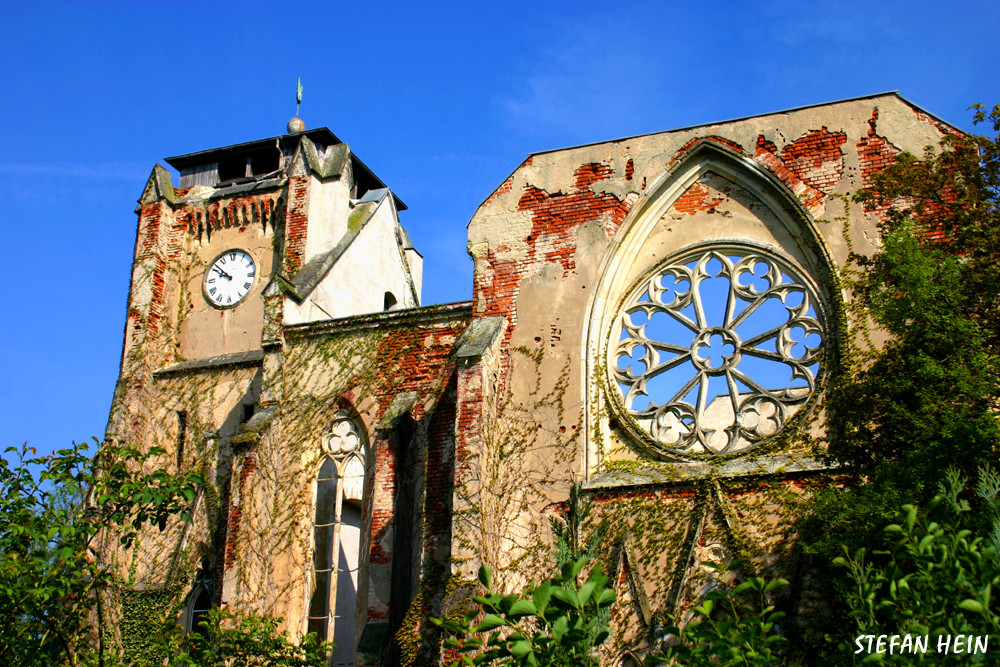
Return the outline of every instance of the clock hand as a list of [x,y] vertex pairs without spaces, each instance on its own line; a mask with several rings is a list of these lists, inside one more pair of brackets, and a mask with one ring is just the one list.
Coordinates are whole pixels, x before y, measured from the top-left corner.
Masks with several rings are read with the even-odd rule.
[[213,271],[214,270],[219,273],[219,275],[231,281],[232,280],[232,276],[227,273],[226,272],[221,270],[221,268],[217,267],[213,267]]

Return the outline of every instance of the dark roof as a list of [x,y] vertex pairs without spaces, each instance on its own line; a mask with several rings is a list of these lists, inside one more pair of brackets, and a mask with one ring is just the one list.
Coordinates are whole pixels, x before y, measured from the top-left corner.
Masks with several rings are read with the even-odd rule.
[[301,136],[308,136],[313,142],[328,146],[343,143],[327,127],[321,127],[295,135],[284,135],[263,139],[166,158],[167,163],[179,171],[189,167],[210,163],[220,156],[235,152],[246,152],[261,148],[273,146],[276,141],[280,141],[283,149],[287,152],[292,152],[297,145]]
[[[330,146],[344,143],[325,126],[293,135],[283,135],[166,158],[167,163],[179,171],[189,168],[216,162],[222,156],[235,153],[245,153],[274,146],[276,142],[280,142],[284,154],[292,154],[298,146],[299,138],[306,135],[315,144]],[[360,173],[372,182],[373,190],[387,187],[355,153],[351,151],[352,166],[355,172]],[[406,204],[393,192],[393,199],[398,211],[407,210]]]

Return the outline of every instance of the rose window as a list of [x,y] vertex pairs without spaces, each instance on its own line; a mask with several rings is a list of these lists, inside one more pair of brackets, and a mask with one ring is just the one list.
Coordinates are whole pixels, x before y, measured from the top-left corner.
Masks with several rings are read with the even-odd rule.
[[813,288],[788,262],[754,247],[735,246],[687,253],[660,265],[635,286],[616,321],[611,344],[611,377],[620,389],[623,408],[658,452],[670,456],[702,458],[745,451],[780,430],[815,390],[825,335],[820,303]]

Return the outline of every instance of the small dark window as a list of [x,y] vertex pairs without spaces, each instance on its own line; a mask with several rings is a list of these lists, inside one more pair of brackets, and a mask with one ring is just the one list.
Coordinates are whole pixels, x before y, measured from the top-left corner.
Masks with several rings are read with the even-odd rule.
[[182,410],[177,412],[177,433],[176,450],[177,466],[178,470],[183,469],[184,453],[186,440],[187,422],[187,412]]
[[212,578],[210,564],[207,559],[203,559],[192,590],[189,596],[184,627],[186,631],[205,635],[206,629],[200,626],[201,621],[206,619],[209,611],[213,608],[212,591]]
[[385,292],[384,297],[384,310],[387,311],[394,309],[397,303],[395,296],[390,292]]
[[224,184],[257,178],[269,174],[278,170],[280,166],[280,153],[273,146],[248,153],[242,153],[221,157],[218,164],[218,184]]
[[218,179],[220,184],[247,177],[248,166],[247,161],[247,157],[244,153],[243,155],[231,155],[220,158],[218,165]]
[[207,614],[212,609],[211,595],[207,589],[201,589],[198,595],[195,599],[192,605],[191,616],[192,632],[200,634],[204,636],[207,631],[200,623],[207,618]]
[[256,406],[255,402],[250,404],[244,404],[242,407],[243,412],[242,416],[241,423],[245,423],[249,422],[254,415],[256,411]]
[[254,177],[262,176],[273,172],[279,169],[280,154],[274,148],[254,153],[250,156],[251,166],[251,172]]

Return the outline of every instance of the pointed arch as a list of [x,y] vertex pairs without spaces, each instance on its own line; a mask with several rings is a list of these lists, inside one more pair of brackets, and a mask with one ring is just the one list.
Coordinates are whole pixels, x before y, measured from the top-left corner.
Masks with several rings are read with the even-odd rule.
[[353,410],[343,408],[338,411],[320,438],[321,459],[315,482],[315,506],[313,524],[313,589],[306,616],[306,632],[316,632],[321,638],[334,641],[337,645],[331,656],[331,665],[354,665],[357,640],[358,614],[362,607],[365,563],[363,558],[367,485],[369,442],[362,422]]
[[185,633],[198,633],[202,634],[206,631],[200,624],[206,618],[209,611],[214,608],[212,568],[209,559],[203,558],[193,584],[181,613],[180,624]]
[[[707,138],[689,144],[669,161],[667,169],[652,182],[623,223],[603,261],[598,284],[588,308],[586,343],[587,380],[585,390],[587,451],[585,477],[589,479],[601,467],[606,452],[623,443],[638,455],[675,461],[691,460],[663,447],[623,409],[609,355],[617,343],[625,300],[638,298],[642,280],[658,279],[656,271],[680,260],[694,260],[695,250],[736,249],[745,257],[753,252],[772,259],[814,289],[819,320],[831,320],[840,300],[831,253],[808,210],[779,174],[734,149]],[[833,330],[824,342],[825,365],[829,366],[836,344]],[[693,351],[696,343],[684,341]],[[723,336],[722,343],[734,343]],[[730,454],[728,445],[722,453]]]

